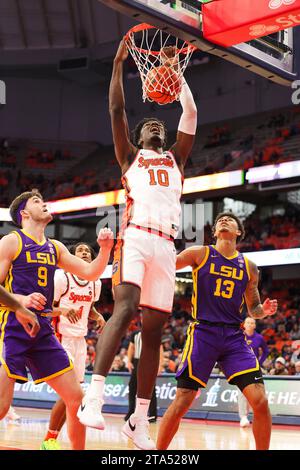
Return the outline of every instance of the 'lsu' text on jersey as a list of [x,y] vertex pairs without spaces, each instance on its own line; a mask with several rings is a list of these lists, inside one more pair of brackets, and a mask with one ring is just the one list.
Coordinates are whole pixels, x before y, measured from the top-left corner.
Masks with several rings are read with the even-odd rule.
[[9,292],[17,294],[28,295],[34,292],[38,292],[45,296],[47,300],[45,305],[43,311],[37,311],[32,308],[38,314],[51,312],[54,293],[54,273],[57,268],[58,256],[57,246],[51,240],[47,239],[43,243],[39,243],[23,230],[17,230],[13,232],[18,236],[19,242],[19,248],[17,253],[5,280],[5,287]]
[[45,316],[52,312],[52,307],[54,291],[54,274],[57,267],[59,253],[54,241],[47,239],[40,243],[23,230],[17,230],[13,232],[18,238],[19,246],[5,280],[5,288],[10,292],[26,296],[36,292],[40,293],[47,299],[42,311],[37,311],[33,308],[29,308],[37,313],[40,329],[35,337],[30,337],[18,321],[16,315],[4,306],[0,308],[0,325],[1,329],[0,344],[0,361],[9,377],[22,382],[28,380],[28,370],[33,380],[37,383],[48,380],[72,369],[73,366],[67,354],[56,338],[51,323],[51,317]]
[[237,323],[242,321],[241,315],[244,302],[244,295],[250,276],[247,257],[238,252],[233,256],[229,258],[224,257],[214,246],[206,246],[206,253],[203,261],[198,267],[193,270],[193,274],[194,288],[192,300],[192,312],[193,318],[200,321],[204,320],[212,322]]

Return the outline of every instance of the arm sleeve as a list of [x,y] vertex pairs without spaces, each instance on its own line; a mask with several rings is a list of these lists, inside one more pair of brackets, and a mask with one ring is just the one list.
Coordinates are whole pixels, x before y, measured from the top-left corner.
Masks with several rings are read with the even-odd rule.
[[180,96],[180,102],[183,110],[178,127],[178,131],[191,135],[195,135],[197,126],[197,108],[194,100],[193,95],[187,83],[183,77],[182,90]]
[[259,360],[259,364],[262,365],[266,358],[268,357],[269,353],[269,349],[263,337],[261,337],[261,342],[262,354]]
[[64,271],[60,269],[55,270],[54,281],[54,299],[52,299],[56,302],[59,302],[61,298],[66,292],[68,288],[68,281],[66,275]]

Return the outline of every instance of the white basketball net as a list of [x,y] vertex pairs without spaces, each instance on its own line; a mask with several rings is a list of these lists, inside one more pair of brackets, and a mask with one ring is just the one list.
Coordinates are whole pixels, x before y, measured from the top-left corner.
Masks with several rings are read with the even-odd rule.
[[[152,69],[165,65],[170,65],[165,70],[162,80],[151,83],[151,91],[163,92],[174,97],[171,101],[179,100],[181,89],[183,75],[192,54],[196,48],[192,45],[160,30],[145,24],[129,30],[126,41],[127,47],[138,68],[142,82],[143,94],[143,101],[155,101],[148,97],[149,90],[147,76]],[[175,55],[171,59],[167,58],[162,50],[169,46],[176,48]],[[178,84],[174,83],[174,77],[177,77]],[[168,83],[172,84],[171,88]]]

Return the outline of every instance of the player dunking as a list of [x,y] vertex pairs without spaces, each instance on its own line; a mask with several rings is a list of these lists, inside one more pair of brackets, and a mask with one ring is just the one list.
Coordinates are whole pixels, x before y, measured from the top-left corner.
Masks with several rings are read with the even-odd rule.
[[[54,288],[54,273],[57,266],[85,279],[96,280],[104,270],[108,262],[113,242],[113,233],[107,228],[100,232],[98,242],[101,247],[100,253],[92,263],[88,263],[72,255],[62,243],[45,238],[45,228],[52,218],[40,194],[33,190],[22,194],[13,201],[10,207],[10,213],[13,221],[19,228],[0,240],[0,283],[5,282],[5,288],[38,313],[40,329],[35,338],[29,337],[10,310],[3,307],[0,308],[1,326],[0,358],[2,366],[0,370],[0,420],[4,417],[8,410],[12,400],[15,380],[24,382],[28,380],[26,367],[36,383],[46,381],[65,402],[67,410],[67,421],[69,438],[73,449],[83,449],[85,445],[85,430],[77,418],[76,414],[83,395],[81,388],[76,378],[71,361],[54,334],[48,315],[51,314]],[[30,294],[36,291],[35,297]]]
[[269,448],[271,429],[271,418],[259,363],[252,349],[247,343],[244,333],[240,326],[242,320],[241,315],[245,297],[249,315],[256,319],[276,314],[277,301],[268,299],[261,305],[258,289],[258,280],[259,274],[256,265],[236,250],[236,242],[244,237],[244,229],[240,220],[233,213],[221,213],[216,219],[213,229],[213,234],[217,241],[215,246],[200,246],[188,248],[177,256],[177,269],[192,265],[193,271],[194,290],[192,300],[192,313],[194,320],[189,326],[181,363],[176,374],[177,382],[177,391],[175,399],[164,415],[159,431],[157,446],[160,450],[167,449],[178,429],[181,419],[189,409],[200,387],[205,387],[215,363],[219,363],[229,383],[236,385],[243,393],[253,409],[253,431],[257,449],[264,450]]
[[164,150],[166,139],[166,129],[162,122],[153,118],[145,119],[138,124],[135,130],[135,142],[131,144],[125,108],[123,84],[123,63],[129,54],[123,39],[115,56],[109,95],[110,112],[116,157],[122,172],[122,181],[126,191],[127,203],[126,214],[115,250],[113,269],[113,283],[115,299],[114,312],[104,329],[101,340],[98,344],[95,365],[91,385],[78,413],[81,422],[95,428],[104,429],[104,421],[101,413],[105,380],[118,348],[120,341],[140,304],[143,311],[142,342],[142,351],[139,363],[137,397],[135,411],[122,430],[141,449],[154,449],[155,445],[149,435],[147,413],[158,369],[162,328],[172,308],[175,282],[175,269],[176,253],[173,241],[178,231],[180,212],[180,201],[184,166],[192,148],[197,124],[197,112],[193,97],[188,85],[184,83],[180,99],[183,111],[179,124],[176,143],[168,151]]
[[[87,348],[85,337],[87,334],[89,319],[96,320],[99,328],[104,327],[105,321],[95,308],[94,303],[98,301],[101,293],[101,281],[86,281],[62,270],[57,270],[55,274],[54,283],[54,317],[57,313],[56,322],[56,330],[62,345],[73,361],[75,373],[79,383],[84,383]],[[50,420],[49,428],[41,447],[42,450],[59,450],[60,446],[57,440],[60,431],[65,423],[66,417],[66,406],[62,399],[59,399],[52,408]],[[95,257],[95,253],[91,246],[82,242],[80,242],[70,249],[71,253],[90,264]]]

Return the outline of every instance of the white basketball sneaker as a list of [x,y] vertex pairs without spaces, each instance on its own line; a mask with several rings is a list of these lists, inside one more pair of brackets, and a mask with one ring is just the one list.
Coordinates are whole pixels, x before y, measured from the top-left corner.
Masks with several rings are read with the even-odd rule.
[[156,446],[154,442],[151,438],[149,434],[149,424],[148,419],[137,417],[132,414],[121,430],[124,435],[132,440],[136,447],[142,450],[155,450]]
[[101,430],[105,430],[105,421],[103,417],[101,412],[103,404],[103,400],[97,398],[93,398],[84,396],[81,404],[78,410],[77,415],[78,418],[81,423],[82,424],[88,427],[95,428]]
[[244,428],[245,427],[249,427],[250,425],[250,423],[247,417],[248,416],[242,416],[241,420],[240,421],[240,427]]

